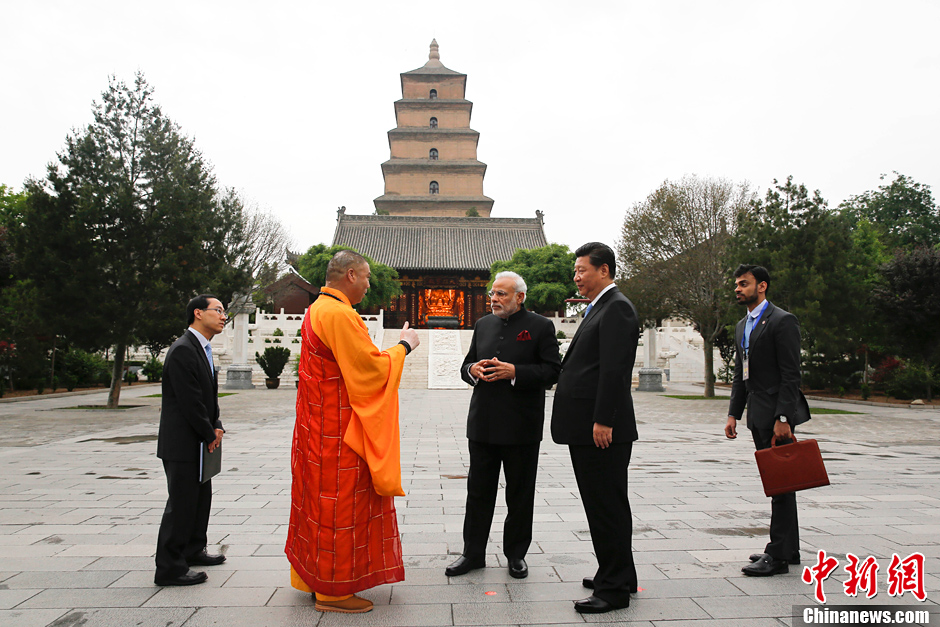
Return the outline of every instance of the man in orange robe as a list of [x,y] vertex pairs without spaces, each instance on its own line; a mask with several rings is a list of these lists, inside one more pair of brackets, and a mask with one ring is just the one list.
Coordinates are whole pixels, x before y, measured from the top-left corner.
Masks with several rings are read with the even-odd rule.
[[302,329],[302,344],[292,457],[292,498],[286,553],[291,566],[292,586],[314,594],[317,610],[353,613],[371,611],[373,603],[353,594],[378,585],[404,580],[404,567],[393,496],[404,496],[401,483],[398,392],[405,356],[420,344],[416,333],[405,322],[399,343],[386,351],[379,351],[371,340],[366,327],[352,305],[360,303],[369,287],[370,267],[363,257],[351,251],[340,251],[328,263],[326,285],[307,312]]

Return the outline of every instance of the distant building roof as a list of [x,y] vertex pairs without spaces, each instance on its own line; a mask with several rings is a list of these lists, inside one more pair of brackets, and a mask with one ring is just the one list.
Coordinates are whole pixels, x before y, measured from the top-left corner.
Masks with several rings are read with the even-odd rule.
[[537,218],[502,218],[348,215],[341,209],[338,213],[338,220],[332,245],[347,245],[379,262],[400,270],[445,270],[488,271],[494,261],[511,259],[516,249],[530,249],[547,245],[541,211],[536,211]]

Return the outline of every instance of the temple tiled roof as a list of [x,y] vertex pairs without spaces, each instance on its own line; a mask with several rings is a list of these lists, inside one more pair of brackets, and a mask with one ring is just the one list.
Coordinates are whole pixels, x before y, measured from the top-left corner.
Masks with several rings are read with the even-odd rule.
[[517,248],[530,249],[547,245],[540,211],[535,218],[502,218],[348,215],[340,210],[332,245],[347,245],[379,262],[400,270],[445,270],[488,271],[493,261],[510,259]]

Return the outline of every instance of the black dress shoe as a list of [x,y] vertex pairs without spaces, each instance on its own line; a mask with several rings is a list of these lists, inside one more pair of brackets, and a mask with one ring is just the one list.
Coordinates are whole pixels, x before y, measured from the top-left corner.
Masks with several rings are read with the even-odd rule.
[[[799,552],[796,552],[788,561],[789,564],[794,565],[799,565],[801,562],[801,558]],[[749,559],[751,562],[755,562],[759,560],[764,554],[755,554],[750,554]]]
[[509,559],[509,572],[512,577],[519,579],[526,578],[528,575],[528,566],[523,558]]
[[770,576],[781,573],[788,573],[789,569],[788,564],[786,560],[776,560],[766,554],[762,554],[757,560],[741,569],[744,574],[750,576]]
[[198,565],[207,566],[212,566],[221,564],[226,561],[225,555],[221,554],[214,555],[208,554],[205,548],[203,551],[187,559],[187,564],[190,566]]
[[155,577],[154,583],[159,586],[185,586],[199,584],[205,582],[208,578],[206,573],[201,571],[197,572],[190,569],[188,572],[175,578],[163,578]]
[[485,567],[485,559],[483,558],[472,559],[462,555],[455,561],[445,569],[445,575],[449,577],[463,575],[473,570],[483,568]]
[[[594,577],[584,577],[582,581],[582,586],[589,589],[594,589]],[[638,590],[638,586],[633,584],[630,588],[630,594],[636,594]]]
[[617,609],[625,608],[629,606],[629,601],[624,606],[616,606],[593,595],[585,599],[575,601],[574,605],[577,612],[582,613],[605,613]]

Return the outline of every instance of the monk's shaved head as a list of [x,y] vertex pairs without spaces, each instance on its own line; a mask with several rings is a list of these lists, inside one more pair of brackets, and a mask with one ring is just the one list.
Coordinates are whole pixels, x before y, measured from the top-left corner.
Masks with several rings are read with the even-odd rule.
[[343,250],[334,255],[328,264],[327,268],[326,279],[328,283],[339,282],[350,268],[357,268],[363,264],[367,263],[363,256],[355,252],[347,250]]

